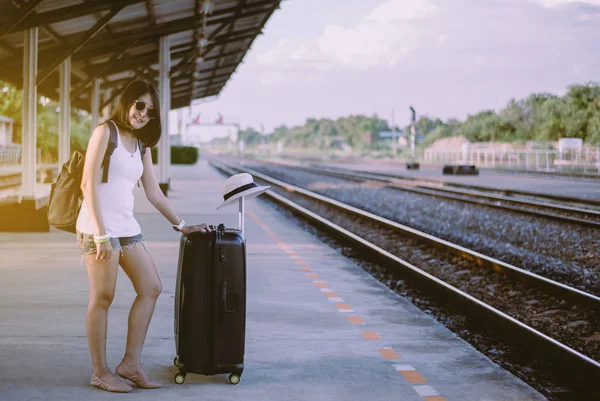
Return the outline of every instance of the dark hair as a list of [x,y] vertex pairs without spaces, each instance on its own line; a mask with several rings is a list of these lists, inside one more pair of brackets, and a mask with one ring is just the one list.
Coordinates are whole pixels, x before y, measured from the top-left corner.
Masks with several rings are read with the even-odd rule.
[[[114,121],[119,127],[129,131],[147,147],[154,147],[158,142],[160,138],[162,129],[160,107],[158,95],[156,88],[148,81],[138,80],[131,83],[125,90],[121,96],[119,102],[110,119]],[[147,93],[151,96],[155,112],[156,111],[157,117],[148,121],[144,127],[136,130],[130,125],[128,116],[130,109],[136,100]]]

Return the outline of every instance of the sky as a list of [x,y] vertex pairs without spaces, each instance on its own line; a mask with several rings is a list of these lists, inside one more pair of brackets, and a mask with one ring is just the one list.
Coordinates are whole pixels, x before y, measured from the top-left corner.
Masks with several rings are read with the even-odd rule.
[[[500,110],[513,98],[522,99],[532,93],[547,92],[562,96],[570,85],[600,80],[600,0],[285,0],[272,17],[216,100],[193,106],[192,114],[201,113],[201,121],[214,121],[221,112],[225,121],[260,130],[261,123],[267,133],[281,125],[294,126],[303,125],[307,118],[337,118],[353,114],[376,115],[391,122],[393,109],[396,124],[403,127],[410,122],[409,106],[416,108],[417,115],[464,120],[469,115],[488,109]],[[170,119],[170,133],[177,130],[174,114]],[[206,130],[217,135],[220,130]]]

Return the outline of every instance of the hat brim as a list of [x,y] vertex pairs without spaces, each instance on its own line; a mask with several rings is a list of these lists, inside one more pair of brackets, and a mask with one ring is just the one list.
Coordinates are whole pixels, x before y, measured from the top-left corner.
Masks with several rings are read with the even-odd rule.
[[270,188],[270,186],[256,186],[258,187],[251,188],[247,190],[234,195],[226,201],[221,204],[217,209],[218,210],[226,206],[234,204],[239,198],[243,197],[250,198],[255,197],[261,194]]

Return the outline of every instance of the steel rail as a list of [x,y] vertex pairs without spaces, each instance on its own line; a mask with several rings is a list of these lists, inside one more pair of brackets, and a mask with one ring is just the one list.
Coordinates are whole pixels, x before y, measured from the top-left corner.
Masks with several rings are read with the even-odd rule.
[[[375,174],[393,179],[415,182],[417,186],[430,187],[441,190],[465,189],[477,191],[481,193],[496,193],[503,194],[507,199],[516,201],[520,200],[517,197],[541,200],[549,200],[562,203],[563,205],[555,203],[539,202],[548,205],[553,205],[564,206],[568,204],[574,204],[594,207],[594,211],[600,210],[600,200],[571,197],[512,189],[506,189],[466,184],[439,180],[435,179],[410,176],[405,176],[384,172],[378,172]],[[344,168],[332,166],[327,167],[333,170],[348,171],[354,173],[361,173],[370,174],[370,172],[348,168]],[[592,210],[583,208],[584,211]],[[318,162],[316,165],[321,166]]]
[[529,215],[538,216],[587,227],[600,228],[600,222],[538,210],[527,209],[494,202],[507,202],[535,208],[544,208],[566,213],[575,213],[581,215],[597,217],[600,221],[600,211],[598,211],[554,204],[516,199],[504,196],[492,195],[459,189],[441,188],[423,184],[414,184],[409,181],[405,182],[401,179],[395,179],[387,176],[374,173],[351,171],[345,172],[338,169],[334,170],[304,166],[290,165],[282,163],[262,162],[268,164],[281,165],[314,173],[359,182],[366,180],[376,181],[386,184],[388,188],[414,193],[470,203]]
[[[268,197],[299,215],[354,244],[371,252],[385,262],[418,279],[423,283],[443,292],[453,300],[473,308],[476,313],[492,320],[501,326],[492,326],[493,328],[507,330],[506,334],[519,341],[526,340],[528,345],[556,353],[557,357],[562,361],[570,361],[562,367],[565,372],[576,377],[589,377],[593,380],[600,375],[600,362],[593,359],[567,346],[545,334],[426,272],[311,211],[270,190],[265,193]],[[246,172],[261,180],[290,192],[302,195],[311,199],[381,223],[388,227],[396,227],[403,231],[408,228],[407,233],[416,233],[416,231],[380,217],[334,200],[270,177],[243,166],[231,166],[209,157],[210,163],[216,168],[230,175],[240,172]],[[594,302],[596,309],[600,302],[600,298],[572,288],[499,261],[425,234],[419,233],[449,247],[450,251],[460,250],[468,254],[462,256],[485,265],[493,261],[495,269],[504,267],[529,277],[538,279],[547,284],[551,284],[564,292],[569,291],[582,297],[586,303]]]

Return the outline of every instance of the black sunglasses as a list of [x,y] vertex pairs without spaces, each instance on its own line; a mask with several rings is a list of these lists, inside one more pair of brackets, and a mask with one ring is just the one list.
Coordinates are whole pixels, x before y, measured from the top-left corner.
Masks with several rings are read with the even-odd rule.
[[[146,110],[147,106],[146,102],[145,102],[141,100],[136,100],[134,103],[135,106],[137,111],[141,112]],[[157,116],[156,110],[152,107],[148,107],[146,114],[146,116],[150,119],[155,119]]]

